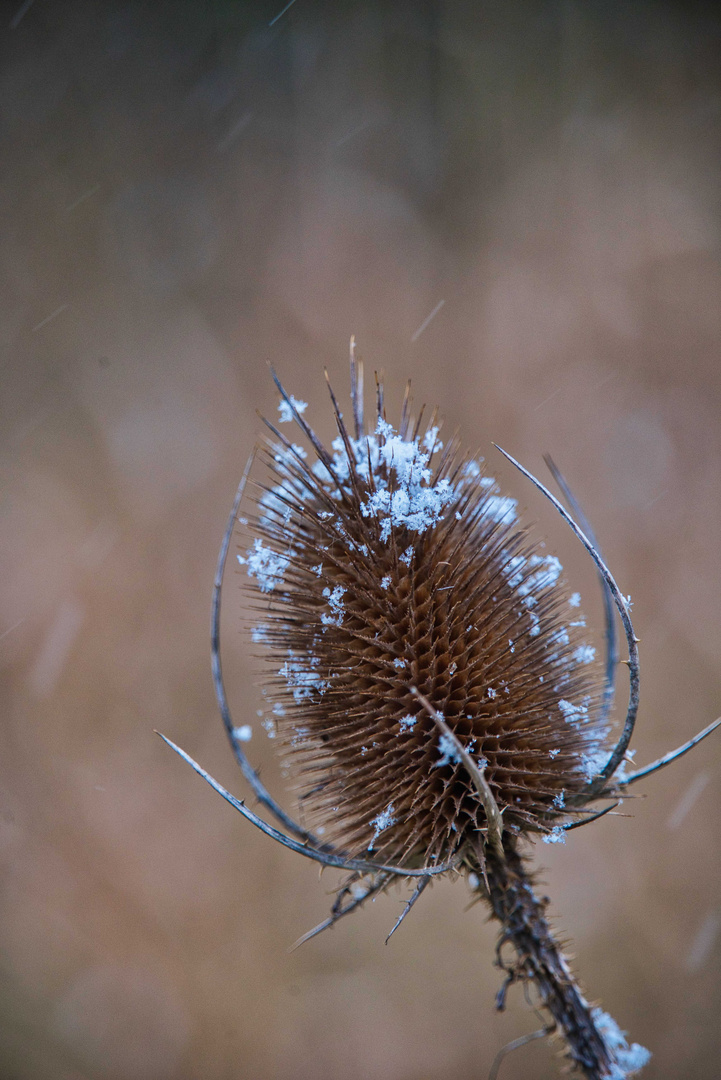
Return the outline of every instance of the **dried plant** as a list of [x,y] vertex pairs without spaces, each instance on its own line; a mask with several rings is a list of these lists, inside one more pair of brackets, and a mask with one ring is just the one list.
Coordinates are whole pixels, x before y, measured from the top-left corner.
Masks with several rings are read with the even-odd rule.
[[[253,633],[271,663],[269,732],[277,736],[293,769],[306,829],[281,810],[249,763],[243,747],[249,730],[235,727],[226,701],[219,652],[220,591],[227,555],[250,465],[241,481],[219,557],[212,616],[212,663],[219,706],[236,759],[260,803],[274,815],[281,828],[272,827],[226,791],[170,740],[170,745],[231,804],[268,835],[304,855],[347,872],[329,918],[299,940],[306,941],[403,877],[415,878],[415,888],[393,932],[435,875],[462,873],[502,926],[495,960],[506,976],[496,1004],[501,1010],[511,983],[534,984],[547,1024],[537,1035],[558,1033],[567,1059],[591,1080],[622,1080],[640,1070],[651,1055],[628,1041],[610,1016],[587,1002],[545,917],[546,899],[536,896],[524,844],[535,837],[553,843],[618,806],[628,787],[682,755],[719,725],[719,719],[682,747],[641,770],[628,773],[626,756],[638,707],[639,663],[629,601],[620,593],[579,508],[554,464],[548,461],[571,512],[507,453],[506,457],[551,501],[593,559],[600,577],[606,612],[606,661],[602,667],[584,638],[579,596],[565,588],[559,563],[517,523],[516,501],[503,496],[478,459],[462,454],[454,437],[444,447],[433,415],[427,425],[413,419],[408,388],[396,431],[386,418],[382,380],[376,380],[376,409],[371,432],[364,426],[363,369],[351,342],[352,431],[348,430],[331,389],[338,434],[328,451],[304,418],[305,404],[288,395],[278,380],[281,420],[295,422],[316,460],[266,420],[270,434],[258,450],[266,478],[253,484],[252,509],[239,521],[246,533],[239,559],[247,570],[257,618]],[[627,641],[630,694],[625,724],[614,747],[608,747],[617,655],[616,612]]]

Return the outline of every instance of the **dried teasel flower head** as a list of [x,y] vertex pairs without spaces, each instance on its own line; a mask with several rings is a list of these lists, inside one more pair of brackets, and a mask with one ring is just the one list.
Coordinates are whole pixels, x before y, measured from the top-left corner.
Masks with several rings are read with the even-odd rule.
[[[445,446],[434,418],[413,420],[408,389],[396,424],[386,417],[382,381],[377,384],[376,409],[369,425],[364,422],[362,367],[353,360],[351,370],[352,427],[350,431],[331,391],[338,435],[326,450],[305,420],[305,405],[281,391],[280,420],[294,422],[306,445],[297,445],[273,424],[260,452],[267,476],[256,484],[241,556],[255,608],[254,640],[263,642],[272,673],[267,690],[273,724],[295,773],[303,808],[314,830],[346,853],[411,867],[430,867],[481,848],[489,833],[489,807],[496,805],[502,831],[511,835],[542,833],[550,840],[563,839],[560,826],[608,758],[600,670],[584,637],[578,596],[562,582],[560,561],[519,524],[515,500],[502,495],[481,460],[462,453],[454,437]],[[476,775],[492,798],[480,800]]]
[[[533,982],[548,1026],[508,1045],[516,1048],[535,1036],[557,1032],[568,1060],[589,1080],[627,1080],[649,1061],[648,1050],[631,1043],[607,1013],[587,1001],[545,917],[547,898],[538,896],[519,840],[537,833],[551,843],[615,808],[630,786],[676,760],[721,726],[721,717],[671,753],[629,774],[624,765],[639,702],[639,659],[629,605],[599,553],[589,525],[557,469],[547,460],[574,516],[518,462],[505,455],[550,500],[591,556],[601,579],[606,616],[606,655],[603,679],[583,634],[578,594],[566,590],[559,562],[518,523],[515,500],[502,496],[480,461],[462,453],[454,438],[444,446],[434,419],[413,421],[408,390],[396,426],[386,418],[382,382],[377,382],[377,407],[369,427],[364,422],[362,370],[351,343],[351,430],[330,391],[338,435],[327,450],[304,418],[306,406],[281,390],[280,420],[294,422],[306,445],[298,445],[266,420],[271,435],[260,450],[266,476],[255,483],[253,509],[236,518],[249,473],[242,478],[220,551],[213,595],[211,656],[217,700],[236,759],[260,804],[278,820],[275,828],[226,790],[181,748],[161,737],[237,811],[277,842],[320,863],[347,871],[328,918],[298,940],[303,943],[405,877],[418,882],[391,935],[435,875],[465,869],[470,887],[502,926],[495,960],[506,976],[495,1002],[502,1010],[509,985]],[[239,557],[247,573],[256,615],[253,636],[270,664],[268,733],[278,734],[297,778],[304,815],[316,831],[295,821],[274,799],[244,753],[249,727],[235,728],[226,697],[220,657],[220,604],[224,567],[237,520],[247,529]],[[613,748],[605,748],[617,661],[616,615],[623,626],[628,653],[629,702],[622,730]],[[585,809],[598,800],[610,801],[603,811]]]

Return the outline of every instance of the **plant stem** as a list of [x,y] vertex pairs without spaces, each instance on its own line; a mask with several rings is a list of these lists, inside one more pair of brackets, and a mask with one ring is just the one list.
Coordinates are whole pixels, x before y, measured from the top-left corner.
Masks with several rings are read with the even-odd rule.
[[[558,943],[552,934],[545,916],[548,898],[535,896],[531,877],[507,832],[504,837],[505,849],[503,858],[489,847],[486,851],[486,878],[490,903],[495,917],[501,922],[503,928],[497,947],[498,964],[506,973],[506,979],[497,997],[497,1008],[503,1010],[507,988],[515,981],[532,981],[537,987],[543,1008],[549,1012],[557,1029],[564,1036],[569,1056],[589,1080],[615,1080],[626,1075],[606,1041]],[[502,948],[507,942],[515,946],[516,958],[510,966],[502,958]]]

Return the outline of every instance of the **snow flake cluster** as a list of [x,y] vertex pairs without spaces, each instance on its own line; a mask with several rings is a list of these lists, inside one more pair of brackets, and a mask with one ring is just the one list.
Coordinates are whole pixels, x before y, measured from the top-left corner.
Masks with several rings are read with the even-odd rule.
[[507,524],[511,523],[516,519],[517,501],[516,499],[498,494],[489,494],[484,501],[481,513],[481,518],[489,519],[499,524]]
[[288,400],[282,399],[278,405],[279,419],[279,423],[285,423],[293,421],[297,415],[302,415],[305,411],[307,407],[307,403],[296,399],[292,394]]
[[608,728],[602,728],[590,729],[589,699],[585,698],[582,703],[577,705],[563,698],[558,702],[558,706],[563,715],[566,722],[577,728],[589,726],[588,734],[593,736],[593,741],[589,744],[588,752],[580,754],[580,767],[586,781],[590,783],[600,773],[606,762],[608,754],[603,747],[603,741],[608,732]]
[[549,844],[565,844],[566,840],[565,829],[561,826],[555,826],[548,834],[543,836],[543,842]]
[[271,592],[278,585],[282,583],[284,575],[291,558],[264,546],[262,540],[256,538],[253,547],[247,551],[245,558],[238,555],[239,563],[247,566],[248,576],[256,578],[262,592]]
[[[559,580],[563,567],[557,557],[550,555],[516,555],[509,558],[504,571],[509,584],[521,598],[528,611],[528,617],[530,621],[529,636],[536,637],[541,633],[541,619],[534,609],[538,603],[539,593],[555,586]],[[596,651],[594,647],[584,644],[575,649],[573,656],[574,663],[579,666],[589,664],[595,659]],[[570,644],[570,637],[566,626],[556,630],[548,639],[548,644],[564,647]],[[568,603],[571,608],[579,608],[581,600],[580,594],[576,592],[570,596]],[[585,620],[581,619],[568,624],[573,627],[585,626]],[[558,659],[559,653],[555,652],[549,656],[549,660]]]
[[504,572],[510,586],[515,589],[527,609],[530,622],[529,636],[536,637],[541,633],[541,619],[532,609],[539,603],[537,593],[553,586],[557,583],[563,568],[559,560],[554,556],[544,556],[536,555],[526,556],[518,554],[510,558],[504,568]]
[[592,1016],[598,1029],[601,1034],[615,1061],[615,1067],[609,1080],[625,1080],[645,1066],[649,1061],[652,1055],[646,1048],[635,1042],[629,1047],[626,1037],[627,1033],[622,1031],[614,1019],[599,1007],[593,1007]]
[[564,699],[560,699],[558,706],[563,715],[566,722],[576,726],[580,725],[588,719],[588,705],[575,705],[571,702]]
[[342,621],[345,609],[343,601],[343,597],[347,589],[341,585],[336,585],[332,591],[327,587],[323,589],[323,596],[327,598],[329,606],[331,610],[331,614],[325,613],[321,615],[321,621],[324,626],[334,625],[339,626]]
[[559,578],[563,568],[557,557],[550,555],[543,556],[537,555],[526,556],[516,555],[509,560],[506,570],[509,583],[524,600],[526,606],[530,608],[536,605],[538,601],[534,594],[555,585]]
[[455,742],[449,735],[444,733],[440,735],[438,744],[441,755],[431,768],[437,768],[454,763],[459,763],[463,760]]
[[319,658],[315,657],[309,659],[291,656],[279,670],[278,674],[285,678],[288,688],[292,690],[293,696],[298,705],[317,694],[323,694],[328,687],[328,682],[322,679],[317,670],[319,663]]
[[582,645],[575,650],[573,654],[573,658],[577,664],[582,664],[586,665],[590,663],[594,660],[596,652],[594,647],[586,645]]
[[403,526],[420,534],[437,523],[444,509],[456,494],[449,480],[441,479],[433,483],[433,471],[428,467],[433,452],[443,446],[437,440],[437,429],[433,428],[427,432],[421,444],[419,439],[407,440],[396,434],[391,424],[379,417],[375,437],[367,437],[368,449],[377,452],[377,466],[385,466],[386,479],[378,475],[377,468],[374,469],[375,490],[361,506],[363,517],[374,517],[380,520],[382,543],[387,541],[393,527]]
[[391,802],[386,809],[371,820],[370,824],[374,829],[374,834],[368,847],[368,851],[372,851],[378,836],[384,831],[396,823],[396,819],[394,816],[394,806]]
[[589,783],[598,776],[605,764],[608,758],[608,753],[600,746],[593,751],[593,752],[581,755],[581,766],[586,779]]

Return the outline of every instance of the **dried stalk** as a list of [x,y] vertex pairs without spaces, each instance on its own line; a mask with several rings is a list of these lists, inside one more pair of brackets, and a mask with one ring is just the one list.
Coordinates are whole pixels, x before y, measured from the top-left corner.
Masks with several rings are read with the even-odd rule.
[[[513,983],[522,981],[534,984],[540,997],[541,1007],[549,1013],[553,1022],[551,1028],[563,1036],[568,1056],[589,1080],[616,1080],[625,1075],[599,1027],[592,1008],[586,1000],[545,918],[547,898],[538,898],[534,892],[532,876],[528,873],[514,843],[506,843],[503,858],[491,849],[485,852],[485,878],[488,884],[487,893],[479,876],[479,889],[490,904],[494,917],[503,925],[497,948],[497,963],[505,973],[505,981],[497,997],[497,1008],[503,1010],[507,990]],[[502,959],[503,946],[511,944],[516,952],[511,964]]]

